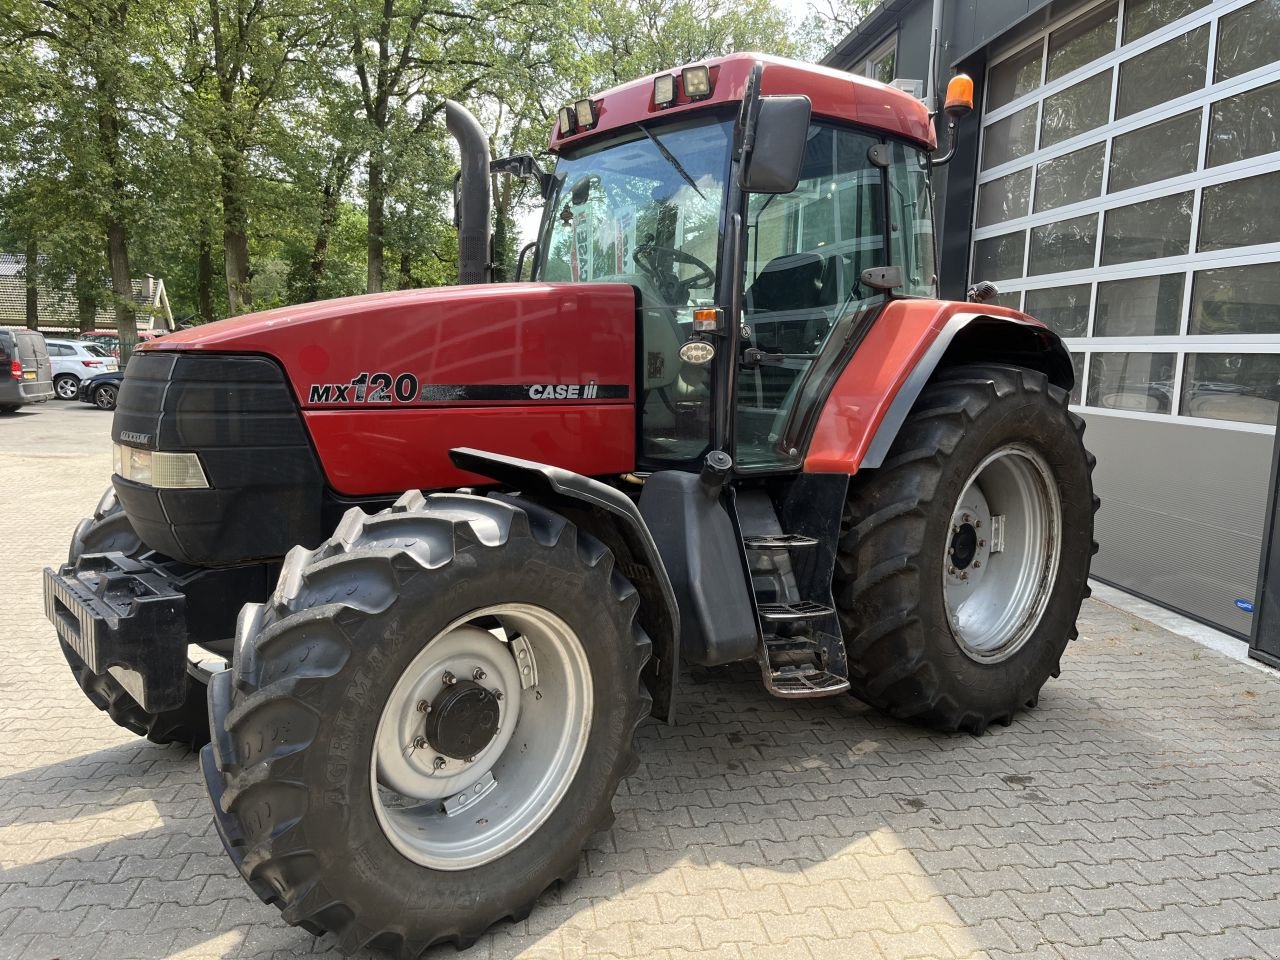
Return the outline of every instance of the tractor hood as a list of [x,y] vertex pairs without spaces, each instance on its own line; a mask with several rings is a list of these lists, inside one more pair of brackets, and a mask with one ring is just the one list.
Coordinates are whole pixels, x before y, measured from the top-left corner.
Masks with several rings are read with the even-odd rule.
[[305,409],[356,409],[559,401],[634,402],[636,307],[634,288],[620,284],[520,284],[471,285],[395,292],[310,303],[241,316],[178,332],[137,348],[140,355],[174,351],[267,356],[282,365],[298,403]]

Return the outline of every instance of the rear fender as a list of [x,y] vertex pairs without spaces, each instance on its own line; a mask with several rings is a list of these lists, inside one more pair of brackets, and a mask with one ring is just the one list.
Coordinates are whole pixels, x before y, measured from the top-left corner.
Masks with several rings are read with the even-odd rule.
[[965,363],[984,362],[1016,365],[1041,371],[1056,385],[1069,392],[1074,385],[1074,371],[1069,353],[1057,334],[1025,314],[1001,307],[929,301],[896,301],[884,311],[836,381],[817,420],[805,460],[806,472],[855,474],[859,469],[880,467],[919,395],[939,368]]
[[448,453],[456,468],[491,479],[520,492],[521,497],[560,513],[604,543],[613,552],[618,570],[632,582],[641,597],[638,619],[655,646],[651,666],[644,673],[653,698],[653,716],[673,723],[680,654],[680,615],[675,594],[656,545],[635,503],[619,490],[563,468],[469,448],[453,448]]

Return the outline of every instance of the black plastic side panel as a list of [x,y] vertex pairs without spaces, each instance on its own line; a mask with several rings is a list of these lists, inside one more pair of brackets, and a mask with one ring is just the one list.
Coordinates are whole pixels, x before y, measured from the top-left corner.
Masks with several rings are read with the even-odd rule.
[[283,371],[273,361],[260,357],[181,354],[147,351],[133,355],[122,385],[112,430],[114,442],[153,450],[198,451],[211,489],[161,490],[113,478],[118,497],[144,543],[166,555],[196,565],[235,563],[281,556],[296,543],[314,548],[329,531],[322,521],[325,482]]
[[680,612],[668,573],[651,534],[634,502],[619,490],[592,479],[558,467],[469,448],[453,448],[449,455],[458,468],[489,478],[520,493],[522,497],[553,509],[603,541],[613,551],[618,568],[635,586],[641,597],[639,621],[655,644],[652,669],[645,672],[654,699],[653,716],[674,723],[675,695],[682,649]]
[[681,616],[682,655],[687,662],[710,666],[751,658],[757,654],[760,641],[740,537],[729,514],[719,499],[707,495],[697,474],[663,470],[648,477],[640,498],[639,509],[652,534],[675,589]]

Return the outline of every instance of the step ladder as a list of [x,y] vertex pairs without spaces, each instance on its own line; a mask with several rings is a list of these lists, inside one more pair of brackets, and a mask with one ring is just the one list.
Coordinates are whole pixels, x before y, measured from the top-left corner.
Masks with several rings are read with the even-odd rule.
[[[849,690],[847,661],[835,610],[830,603],[829,573],[823,600],[761,598],[757,587],[757,609],[763,638],[758,657],[765,687],[772,695],[782,698],[809,698],[836,695]],[[817,539],[799,534],[778,533],[743,536],[743,544],[749,556],[785,551],[788,560],[800,560],[797,555],[821,546]]]

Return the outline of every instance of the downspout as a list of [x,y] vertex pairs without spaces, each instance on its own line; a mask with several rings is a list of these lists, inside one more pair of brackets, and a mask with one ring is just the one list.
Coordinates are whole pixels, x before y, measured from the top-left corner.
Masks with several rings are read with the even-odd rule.
[[931,115],[937,115],[938,107],[936,92],[937,88],[937,63],[940,50],[940,41],[943,24],[943,0],[933,0],[932,9],[932,23],[930,37],[929,58],[925,90],[925,104],[928,111]]
[[491,252],[490,175],[490,156],[487,138],[477,119],[463,106],[451,100],[445,100],[446,128],[458,143],[461,155],[461,171],[455,206],[458,231],[458,283],[463,284],[488,283],[492,278]]

